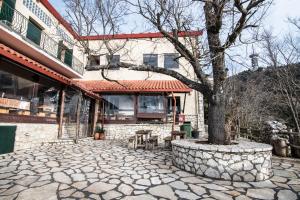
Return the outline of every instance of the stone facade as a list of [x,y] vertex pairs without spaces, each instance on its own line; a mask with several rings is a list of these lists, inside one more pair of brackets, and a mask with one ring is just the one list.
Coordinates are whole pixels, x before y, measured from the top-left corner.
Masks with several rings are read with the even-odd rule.
[[39,146],[44,143],[56,141],[58,136],[58,125],[56,124],[41,124],[21,123],[0,123],[0,125],[16,125],[17,127],[16,131],[15,140],[14,151],[22,149],[30,148],[34,147]]
[[179,168],[198,175],[219,179],[239,181],[260,181],[268,179],[272,176],[271,164],[272,148],[270,145],[265,144],[241,141],[236,145],[218,145],[196,144],[194,140],[176,140],[172,142],[172,153],[174,165]]
[[[165,137],[170,136],[170,134],[172,130],[172,123],[167,123],[163,124],[105,124],[104,127],[106,134],[106,139],[115,139],[120,140],[118,139],[124,140],[130,137],[131,136],[135,135],[135,132],[139,130],[153,130],[152,134],[154,135],[158,135],[159,137],[159,142],[161,143]],[[186,115],[186,116],[185,120],[191,122],[191,124],[192,128],[196,128],[198,125],[198,129],[200,132],[199,136],[201,137],[205,135],[204,129],[203,117],[199,116],[198,119],[196,115]],[[180,130],[180,125],[175,125],[175,130]],[[196,121],[199,120],[198,122]]]

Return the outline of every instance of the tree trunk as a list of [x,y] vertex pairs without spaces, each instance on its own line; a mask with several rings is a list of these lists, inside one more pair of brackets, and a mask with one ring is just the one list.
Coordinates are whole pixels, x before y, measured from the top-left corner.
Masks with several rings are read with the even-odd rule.
[[225,96],[223,93],[219,93],[214,96],[214,102],[210,102],[209,104],[208,111],[208,136],[209,143],[216,144],[225,144],[225,140],[226,140],[224,124],[225,124]]

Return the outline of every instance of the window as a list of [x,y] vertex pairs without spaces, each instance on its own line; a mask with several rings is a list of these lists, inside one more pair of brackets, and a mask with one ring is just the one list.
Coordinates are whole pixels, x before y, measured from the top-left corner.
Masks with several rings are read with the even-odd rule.
[[104,111],[106,119],[111,120],[126,120],[131,119],[134,115],[134,96],[132,95],[104,95],[103,97],[105,101]]
[[141,113],[163,113],[165,112],[164,105],[164,97],[162,96],[156,95],[158,96],[142,95],[140,96],[138,96],[138,112]]
[[[110,69],[119,69],[119,66],[116,65],[120,63],[120,55],[113,55],[111,60],[110,63],[112,66]],[[107,59],[109,63],[109,56],[107,56]]]
[[[166,113],[171,114],[173,113],[173,109],[174,101],[173,97],[168,97],[168,112]],[[175,97],[176,99],[176,109],[175,107],[176,111],[176,114],[180,114],[181,112],[181,108],[180,97]]]
[[[21,115],[32,116],[45,117],[56,118],[57,114],[57,110],[59,97],[59,90],[55,83],[36,74],[32,74],[32,72],[24,71],[19,73],[23,76],[15,75],[16,72],[18,75],[20,70],[12,69],[8,69],[11,71],[3,71],[1,68],[0,73],[0,113],[4,114]],[[13,67],[11,65],[7,64],[9,67]]]
[[91,55],[89,58],[89,66],[96,66],[100,65],[100,56],[98,55]]
[[29,19],[28,24],[27,33],[26,37],[36,44],[39,45],[40,45],[42,30],[38,24],[31,19]]
[[153,67],[157,67],[158,65],[158,55],[156,54],[144,54],[143,57],[143,64],[148,65]]
[[73,51],[72,49],[68,49],[63,43],[63,41],[60,41],[58,45],[58,49],[57,58],[64,62],[67,65],[71,67],[72,66],[73,58]]
[[164,57],[164,68],[179,68],[179,64],[177,58],[180,56],[177,54],[165,54]]

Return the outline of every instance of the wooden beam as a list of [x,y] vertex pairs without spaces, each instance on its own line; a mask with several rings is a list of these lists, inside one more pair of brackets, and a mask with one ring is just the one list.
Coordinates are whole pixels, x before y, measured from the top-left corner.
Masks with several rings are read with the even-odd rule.
[[95,99],[94,114],[93,118],[92,131],[92,136],[94,137],[96,125],[98,118],[99,105],[100,101],[97,99],[96,101]]
[[82,99],[82,93],[83,92],[79,91],[79,94],[77,106],[77,110],[76,113],[77,111],[76,124],[76,135],[75,142],[77,145],[78,141],[80,128],[80,114]]
[[65,91],[63,88],[60,92],[60,96],[61,96],[60,100],[60,104],[59,119],[59,123],[58,138],[60,139],[62,138],[62,134],[63,120],[63,116],[65,104]]
[[173,92],[172,91],[173,105],[173,116],[172,131],[176,130],[175,129],[175,125],[176,117],[176,99]]

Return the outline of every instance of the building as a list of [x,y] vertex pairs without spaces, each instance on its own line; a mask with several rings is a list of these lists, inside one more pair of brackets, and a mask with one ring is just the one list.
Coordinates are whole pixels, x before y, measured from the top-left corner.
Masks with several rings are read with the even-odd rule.
[[[176,129],[183,114],[186,121],[191,121],[193,127],[204,133],[203,110],[203,99],[201,94],[191,90],[181,83],[167,76],[151,73],[131,71],[117,68],[107,70],[107,74],[110,78],[120,80],[121,85],[116,83],[103,80],[100,72],[90,71],[92,66],[105,64],[107,60],[107,53],[105,49],[88,56],[84,52],[80,46],[80,40],[88,40],[91,46],[96,50],[98,44],[103,42],[103,38],[111,37],[113,45],[124,44],[113,56],[112,62],[124,61],[139,64],[143,63],[160,67],[172,68],[181,71],[191,78],[194,76],[188,64],[180,58],[178,63],[173,61],[177,54],[173,47],[158,33],[126,34],[110,36],[93,36],[87,37],[79,36],[47,0],[0,0],[0,122],[0,126],[10,129],[16,129],[15,134],[0,136],[0,146],[5,145],[15,150],[34,146],[46,142],[53,142],[63,139],[76,139],[92,136],[96,124],[103,124],[109,138],[121,139],[129,136],[139,129],[151,129],[162,137],[170,133],[173,123],[172,111],[176,104]],[[201,35],[201,32],[188,32],[181,35],[183,39],[188,35],[192,34],[195,38]]]

